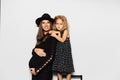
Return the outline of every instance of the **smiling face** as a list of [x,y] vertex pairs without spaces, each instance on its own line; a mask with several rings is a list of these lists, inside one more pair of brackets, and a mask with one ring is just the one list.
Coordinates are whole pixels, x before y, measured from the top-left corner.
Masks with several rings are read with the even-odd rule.
[[49,20],[42,20],[41,25],[43,30],[46,31],[50,30],[50,25],[51,25]]
[[55,25],[56,29],[59,30],[63,30],[64,24],[63,26],[63,21],[61,19],[57,19]]

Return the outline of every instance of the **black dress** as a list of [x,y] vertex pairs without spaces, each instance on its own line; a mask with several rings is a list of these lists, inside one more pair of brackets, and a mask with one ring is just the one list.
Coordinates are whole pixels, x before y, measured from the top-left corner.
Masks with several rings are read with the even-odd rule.
[[35,68],[35,70],[36,72],[39,68],[40,71],[36,76],[32,75],[32,80],[52,80],[52,74],[53,76],[52,70],[52,66],[54,58],[54,57],[56,50],[56,44],[57,40],[54,38],[50,36],[48,36],[48,37],[44,42],[40,43],[40,45],[35,46],[35,48],[39,48],[44,49],[44,52],[46,52],[46,57],[41,57],[37,55],[34,51],[34,50],[33,48],[32,55],[33,55],[30,60],[29,63],[29,67],[31,68]]
[[[71,47],[70,40],[71,39],[67,38],[64,43],[58,41],[56,47],[56,52],[55,59],[53,63],[53,71],[57,72],[66,73],[71,73],[75,71],[74,68],[73,62],[72,53]],[[61,33],[61,37],[62,36],[64,32],[64,30],[59,32]]]

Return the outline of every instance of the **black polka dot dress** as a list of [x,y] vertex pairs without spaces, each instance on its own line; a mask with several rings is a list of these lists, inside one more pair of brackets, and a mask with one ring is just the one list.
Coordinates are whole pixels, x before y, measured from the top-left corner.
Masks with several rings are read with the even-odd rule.
[[[64,43],[58,42],[60,41],[57,42],[56,51],[55,59],[53,63],[53,69],[52,67],[53,71],[57,72],[66,73],[70,73],[74,72],[74,68],[72,56],[71,47],[70,40],[68,37]],[[64,31],[61,31],[61,35],[62,35]]]

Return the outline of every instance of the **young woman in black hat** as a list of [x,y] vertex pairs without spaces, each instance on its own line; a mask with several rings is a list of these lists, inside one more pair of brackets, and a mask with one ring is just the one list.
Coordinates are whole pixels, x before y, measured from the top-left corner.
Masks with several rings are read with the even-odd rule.
[[29,65],[30,71],[32,74],[32,80],[52,80],[52,65],[54,58],[54,56],[56,48],[56,44],[57,40],[54,37],[50,36],[49,32],[52,28],[52,24],[54,20],[54,19],[50,17],[50,15],[45,13],[45,14],[42,15],[42,17],[36,19],[36,23],[39,29],[38,31],[37,38],[37,42],[35,47],[32,52],[32,56],[29,62]]

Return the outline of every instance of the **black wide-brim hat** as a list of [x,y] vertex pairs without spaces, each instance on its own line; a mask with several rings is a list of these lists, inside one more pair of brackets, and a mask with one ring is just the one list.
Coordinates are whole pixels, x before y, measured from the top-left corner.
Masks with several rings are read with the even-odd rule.
[[52,19],[51,16],[48,14],[46,13],[44,14],[40,17],[36,19],[35,24],[36,22],[37,26],[38,28],[40,23],[42,20],[48,20],[53,23],[54,21],[53,17]]

